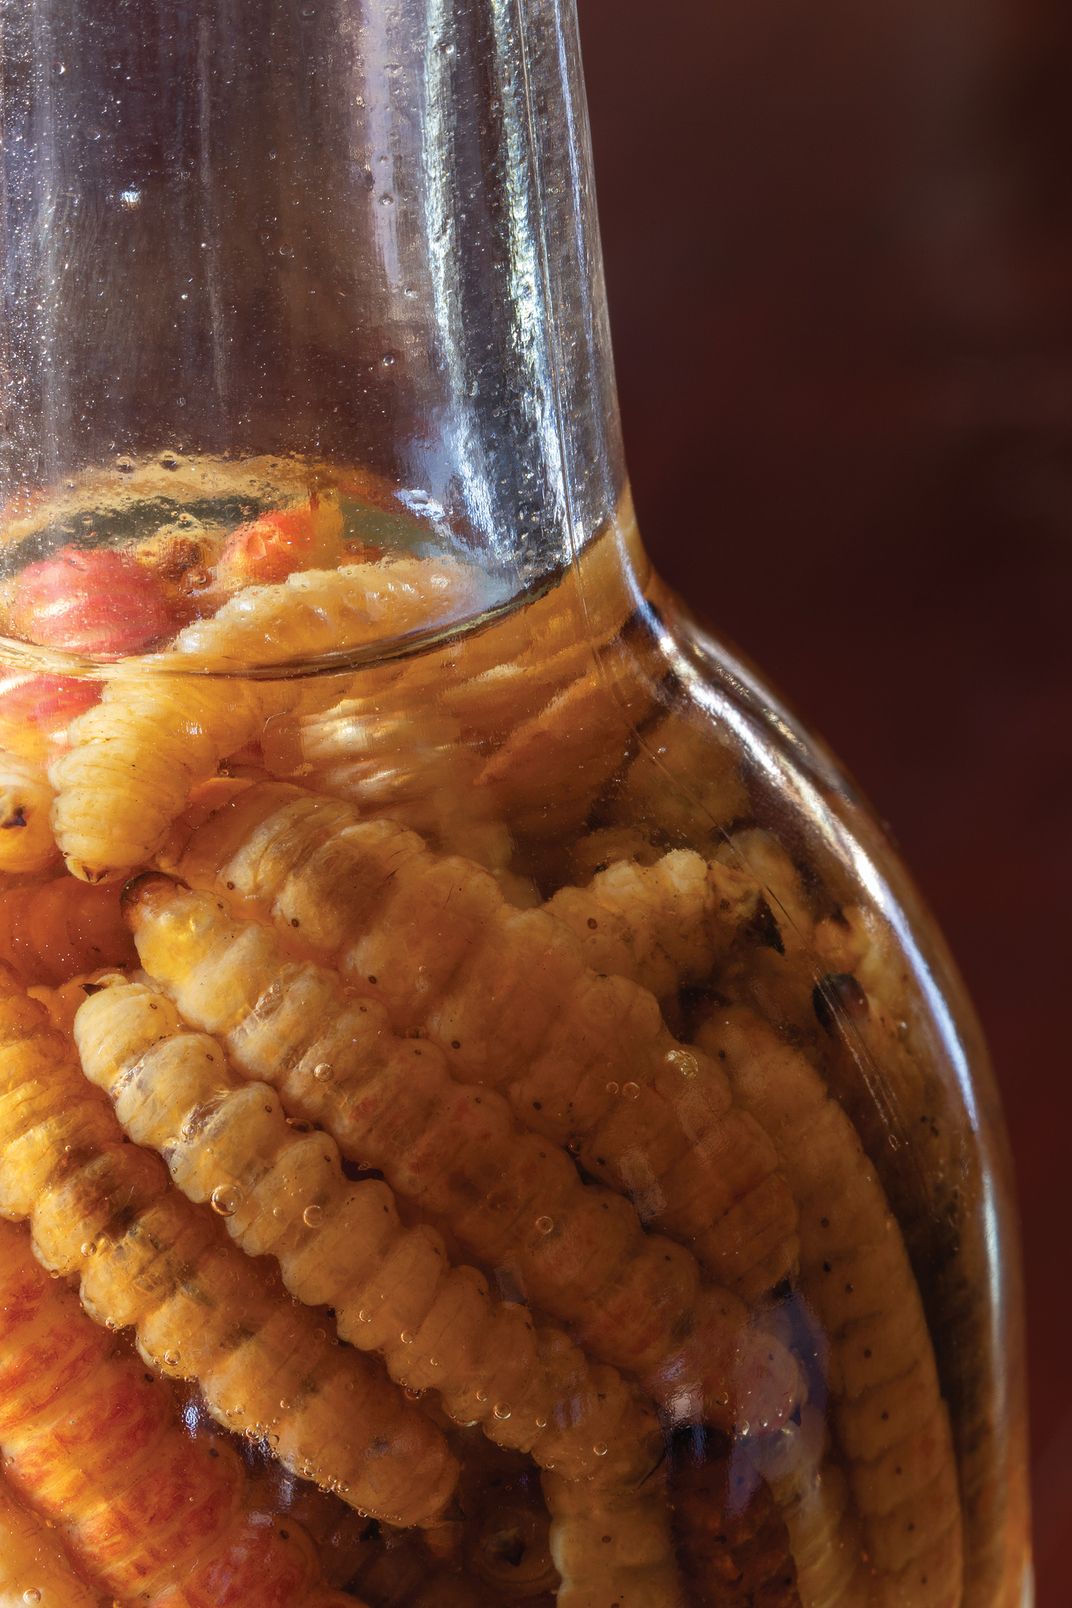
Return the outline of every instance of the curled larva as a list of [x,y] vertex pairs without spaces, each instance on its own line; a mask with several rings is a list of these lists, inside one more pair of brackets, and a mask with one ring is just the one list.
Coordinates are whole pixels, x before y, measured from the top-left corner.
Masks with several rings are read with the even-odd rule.
[[[237,672],[303,655],[311,659],[430,626],[476,605],[478,594],[474,571],[461,564],[410,559],[296,573],[280,584],[246,588],[211,617],[184,628],[150,672],[114,679],[105,686],[100,702],[72,723],[68,732],[69,748],[50,766],[49,777],[55,792],[51,823],[70,870],[83,880],[100,881],[146,860],[159,845],[193,788],[213,775],[221,761],[257,737],[269,718],[334,701],[330,680],[254,680]],[[186,674],[187,669],[235,674]]]
[[513,833],[524,843],[540,843],[576,833],[585,823],[594,804],[621,765],[632,744],[636,727],[650,711],[655,690],[643,658],[621,644],[609,644],[585,666],[583,673],[526,720],[517,725],[488,759],[478,778],[478,793],[485,789],[497,814],[510,822]]
[[749,799],[741,768],[741,752],[727,736],[715,736],[707,712],[673,709],[646,731],[607,807],[609,820],[642,827],[663,842],[703,843],[749,812]]
[[47,870],[59,857],[50,820],[53,795],[45,770],[9,753],[0,753],[0,872],[18,874]]
[[562,1581],[557,1598],[558,1608],[686,1608],[687,1602],[666,1520],[668,1502],[665,1470],[659,1469],[640,1489],[587,1488],[582,1484],[561,1481],[556,1474],[544,1474],[542,1481],[552,1518],[551,1551]]
[[598,1186],[584,1187],[566,1153],[520,1127],[497,1092],[452,1082],[443,1054],[426,1040],[395,1036],[382,1005],[346,990],[333,971],[289,958],[281,941],[266,925],[232,920],[219,900],[150,873],[127,886],[125,899],[144,971],[171,995],[187,1022],[221,1037],[236,1068],[278,1089],[288,1112],[330,1131],[347,1158],[381,1170],[397,1194],[412,1201],[482,1262],[510,1272],[534,1305],[572,1325],[585,1348],[639,1377],[674,1412],[704,1411],[727,1429],[746,1419],[757,1429],[780,1422],[794,1407],[800,1378],[790,1354],[750,1320],[743,1302],[715,1286],[701,1286],[696,1261],[672,1241],[644,1233],[629,1202]]
[[[560,1330],[537,1328],[523,1306],[491,1297],[484,1277],[473,1268],[450,1266],[440,1234],[427,1226],[403,1227],[387,1183],[346,1179],[337,1146],[327,1133],[301,1133],[289,1124],[275,1091],[232,1070],[214,1039],[186,1028],[172,1002],[143,985],[116,983],[89,997],[77,1012],[75,1039],[86,1076],[112,1096],[121,1125],[135,1142],[163,1151],[174,1181],[195,1202],[228,1193],[227,1231],[250,1255],[274,1255],[290,1293],[309,1304],[332,1307],[339,1335],[361,1349],[381,1351],[393,1379],[412,1390],[434,1389],[457,1422],[478,1422],[497,1444],[525,1451],[566,1477],[639,1482],[660,1459],[661,1436],[656,1418],[610,1368],[594,1369]],[[334,1069],[327,1062],[318,1069],[320,1080],[331,1083]]]
[[463,853],[494,870],[503,869],[510,860],[511,844],[509,829],[494,815],[489,797],[473,788],[482,761],[479,752],[464,742],[459,722],[433,706],[415,708],[387,694],[376,698],[350,696],[324,711],[270,723],[263,736],[263,760],[271,776],[292,779],[317,792],[355,802],[365,819],[387,817],[428,835],[439,847]]
[[134,951],[120,911],[118,889],[111,886],[92,886],[66,875],[44,882],[0,891],[0,960],[10,966],[23,981],[48,986],[62,984],[74,976],[104,967],[123,967],[134,963]]
[[792,1273],[796,1260],[795,1206],[778,1169],[774,1148],[752,1115],[735,1106],[724,1073],[701,1050],[684,1050],[669,1033],[654,997],[631,980],[592,972],[572,931],[545,910],[514,909],[489,873],[465,859],[434,854],[419,837],[389,822],[362,823],[354,807],[279,784],[250,787],[194,829],[170,862],[185,880],[264,911],[291,940],[334,962],[350,985],[384,1004],[396,1029],[417,1030],[444,1053],[451,1074],[470,1083],[493,1084],[506,1096],[519,1121],[576,1152],[590,1174],[631,1197],[644,1219],[683,1240],[713,1276],[750,1299]]
[[700,1033],[700,1042],[722,1057],[739,1099],[758,1114],[777,1145],[800,1206],[801,1258],[799,1288],[816,1313],[825,1335],[832,1419],[872,1569],[878,1581],[876,1601],[909,1601],[921,1608],[950,1608],[960,1601],[962,1559],[961,1510],[949,1424],[919,1293],[898,1226],[853,1127],[804,1056],[781,1041],[757,1017],[739,1007],[716,1010]]
[[703,982],[727,954],[745,925],[763,920],[763,895],[755,881],[744,873],[687,850],[673,850],[646,864],[622,858],[600,870],[585,887],[562,887],[543,907],[571,930],[591,970],[628,977],[661,999],[672,997],[681,987]]
[[[33,1257],[28,1236],[17,1226],[0,1222],[0,1446],[7,1478],[43,1519],[54,1525],[76,1560],[113,1593],[153,1608],[202,1608],[206,1602],[234,1604],[234,1608],[339,1608],[354,1601],[326,1588],[312,1544],[296,1524],[267,1523],[255,1508],[241,1462],[224,1442],[191,1434],[176,1415],[170,1392],[109,1334],[88,1321],[67,1286],[50,1278]],[[42,1589],[41,1605],[69,1608],[95,1600],[92,1594],[46,1597],[35,1572],[20,1581],[27,1604],[32,1590]]]
[[0,1608],[23,1608],[32,1603],[37,1608],[110,1608],[111,1596],[101,1584],[91,1585],[83,1574],[76,1571],[57,1531],[31,1510],[17,1501],[5,1480],[0,1477]]
[[266,1268],[252,1264],[223,1234],[213,1213],[196,1209],[172,1188],[160,1160],[127,1144],[106,1099],[84,1079],[68,1040],[51,1028],[45,1008],[18,990],[9,974],[0,978],[0,1213],[31,1220],[38,1255],[54,1273],[79,1277],[83,1304],[101,1323],[136,1329],[140,1350],[167,1374],[197,1381],[210,1411],[224,1426],[268,1442],[285,1466],[334,1490],[353,1506],[399,1522],[425,1523],[438,1515],[452,1489],[457,1470],[440,1433],[367,1358],[339,1346],[316,1315],[291,1302]]

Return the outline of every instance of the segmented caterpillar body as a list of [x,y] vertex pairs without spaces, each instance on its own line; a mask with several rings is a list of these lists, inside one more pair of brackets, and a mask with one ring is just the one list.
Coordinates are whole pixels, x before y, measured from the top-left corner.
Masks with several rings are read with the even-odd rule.
[[441,1052],[422,1039],[396,1037],[382,1005],[347,992],[332,971],[288,958],[271,928],[229,918],[221,902],[150,873],[129,886],[125,897],[145,972],[168,991],[189,1023],[222,1037],[236,1067],[278,1089],[289,1112],[326,1128],[349,1159],[383,1170],[389,1183],[490,1266],[509,1270],[535,1305],[573,1325],[583,1344],[605,1359],[641,1376],[664,1402],[706,1412],[727,1428],[746,1419],[756,1428],[780,1422],[793,1408],[799,1383],[795,1362],[779,1344],[751,1323],[744,1304],[721,1289],[700,1286],[697,1264],[681,1246],[642,1231],[629,1202],[598,1187],[584,1187],[568,1157],[545,1140],[519,1128],[499,1094],[453,1083]]
[[254,680],[236,674],[225,679],[182,671],[240,672],[257,666],[351,650],[381,636],[393,638],[476,608],[480,592],[475,570],[456,563],[404,559],[330,570],[296,572],[280,584],[250,587],[229,600],[213,617],[187,626],[153,668],[140,677],[114,679],[105,686],[100,702],[69,726],[69,749],[51,765],[49,775],[56,794],[51,823],[70,870],[84,880],[99,881],[145,861],[159,845],[193,788],[213,775],[222,760],[259,736],[267,720],[301,707],[318,708],[335,700],[330,680]]
[[352,806],[264,783],[246,790],[196,828],[171,864],[194,886],[213,887],[270,915],[283,932],[336,962],[351,985],[382,1002],[399,1028],[417,1029],[444,1053],[452,1076],[500,1088],[523,1123],[574,1150],[592,1175],[632,1197],[644,1218],[685,1241],[710,1272],[748,1297],[768,1290],[796,1266],[795,1209],[770,1142],[752,1116],[734,1105],[726,1077],[702,1051],[683,1052],[666,1027],[654,998],[630,980],[591,972],[571,930],[546,912],[508,905],[494,879],[469,861],[433,854],[419,837],[387,822],[362,823]]
[[102,1586],[93,1587],[75,1570],[58,1534],[32,1511],[18,1502],[5,1481],[0,1478],[0,1608],[27,1608],[28,1603],[37,1608],[111,1608]]
[[961,1593],[962,1550],[960,1501],[948,1417],[940,1392],[932,1347],[916,1283],[895,1218],[852,1126],[806,1059],[742,1008],[717,1010],[698,1037],[714,1053],[721,1053],[740,1099],[756,1111],[776,1142],[801,1208],[801,1290],[816,1312],[825,1337],[833,1422],[874,1575],[874,1602],[886,1604],[911,1603],[921,1608],[955,1608]]
[[[192,1200],[207,1201],[223,1187],[234,1209],[225,1221],[229,1232],[251,1255],[272,1254],[279,1262],[286,1285],[300,1300],[333,1308],[340,1336],[362,1349],[382,1351],[393,1379],[414,1390],[435,1389],[458,1422],[479,1422],[497,1444],[524,1450],[567,1477],[640,1482],[662,1454],[658,1423],[610,1368],[594,1369],[560,1331],[536,1328],[525,1308],[491,1298],[484,1277],[472,1268],[451,1268],[440,1236],[427,1226],[403,1227],[387,1183],[346,1179],[336,1143],[325,1133],[301,1133],[289,1124],[275,1091],[232,1070],[214,1039],[186,1028],[172,1002],[143,985],[118,983],[87,998],[76,1016],[75,1037],[85,1074],[113,1097],[119,1120],[134,1141],[163,1151],[174,1180]],[[333,1068],[323,1064],[319,1076],[330,1083]]]
[[228,1428],[269,1441],[281,1463],[342,1495],[353,1506],[399,1522],[423,1523],[437,1516],[452,1489],[457,1469],[440,1434],[365,1357],[339,1347],[317,1316],[292,1303],[267,1268],[253,1264],[228,1242],[212,1212],[200,1212],[173,1189],[160,1160],[127,1144],[106,1100],[83,1077],[68,1042],[50,1027],[46,1009],[22,993],[8,974],[0,976],[0,1212],[31,1221],[38,1255],[56,1274],[77,1274],[87,1311],[112,1327],[134,1326],[142,1352],[166,1374],[197,1380],[212,1414]]
[[666,1519],[667,1495],[665,1470],[658,1470],[642,1488],[626,1491],[611,1488],[587,1489],[584,1485],[560,1480],[556,1474],[544,1474],[542,1483],[554,1518],[551,1528],[552,1554],[563,1582],[557,1596],[558,1608],[687,1608],[688,1601],[679,1575]]
[[[255,1511],[239,1458],[222,1442],[191,1435],[175,1416],[169,1391],[82,1313],[76,1297],[37,1264],[24,1231],[0,1222],[0,1445],[8,1478],[44,1518],[55,1524],[78,1560],[113,1593],[153,1608],[198,1608],[225,1603],[240,1608],[352,1608],[355,1600],[325,1587],[311,1543],[295,1523],[284,1526]],[[23,1579],[20,1604],[44,1586],[36,1564]],[[90,1592],[79,1595],[52,1596],[56,1608],[76,1608],[96,1600]]]

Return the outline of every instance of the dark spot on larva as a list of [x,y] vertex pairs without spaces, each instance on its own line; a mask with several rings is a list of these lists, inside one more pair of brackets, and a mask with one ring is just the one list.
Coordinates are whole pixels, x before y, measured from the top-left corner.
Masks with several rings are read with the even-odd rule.
[[461,1046],[460,1041],[455,1039],[451,1041],[450,1047],[455,1051],[460,1050]]
[[300,920],[297,918],[291,918],[290,924],[292,928],[300,928]]
[[538,1111],[542,1110],[543,1106],[542,1101],[534,1100],[532,1104],[534,1110]]
[[778,923],[765,897],[761,896],[758,900],[753,914],[742,930],[744,937],[754,942],[757,946],[769,948],[780,954],[786,953]]
[[727,1057],[726,1052],[723,1048],[718,1051],[718,1059],[724,1062]]
[[883,1410],[880,1416],[883,1422],[887,1422],[890,1416],[888,1410]]
[[828,1229],[830,1225],[829,1218],[824,1216],[820,1220],[820,1226],[824,1229]]
[[825,975],[812,991],[812,1004],[814,1013],[821,1027],[828,1033],[833,1034],[838,1014],[856,1022],[865,1021],[869,1014],[868,997],[857,980],[851,973]]
[[902,1465],[897,1465],[894,1470],[895,1476],[901,1476],[903,1472]]
[[602,1544],[610,1544],[613,1538],[609,1535],[602,1535],[601,1540]]
[[827,1261],[823,1261],[822,1267],[824,1274],[829,1274],[832,1270],[832,1265]]
[[0,822],[0,827],[5,830],[21,828],[27,825],[25,810],[23,806],[17,806],[6,819]]
[[219,1457],[219,1450],[215,1447],[210,1447],[208,1455],[214,1459]]
[[225,885],[228,891],[234,891],[235,887],[235,882],[228,880]]
[[865,1347],[863,1353],[863,1355],[866,1360],[870,1360],[872,1356],[872,1349],[869,1347]]
[[158,1011],[159,1007],[158,1003],[150,1001],[149,1004],[149,1009],[153,1011]]
[[375,975],[369,975],[367,981],[372,985],[376,985],[378,980]]
[[587,927],[591,930],[597,930],[598,926],[597,918],[589,917],[587,921]]
[[854,1293],[854,1285],[850,1282],[845,1283],[845,1293],[850,1295]]
[[278,1532],[280,1539],[285,1541],[290,1539],[289,1531],[286,1530],[286,1529],[280,1528]]
[[908,1521],[906,1524],[906,1531],[909,1533],[913,1533],[916,1527],[914,1521]]
[[97,983],[88,982],[79,985],[87,997],[103,991],[105,985]]
[[144,1382],[148,1384],[153,1384],[155,1380],[153,1375],[149,1373],[144,1373],[143,1378]]

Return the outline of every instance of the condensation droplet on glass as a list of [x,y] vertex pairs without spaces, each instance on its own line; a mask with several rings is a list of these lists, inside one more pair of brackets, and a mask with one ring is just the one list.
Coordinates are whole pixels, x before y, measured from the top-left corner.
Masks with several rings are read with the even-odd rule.
[[323,1206],[313,1203],[306,1207],[303,1213],[303,1222],[306,1227],[313,1228],[319,1226],[323,1220],[324,1214]]
[[536,1219],[535,1226],[540,1233],[545,1235],[549,1234],[553,1231],[554,1225],[553,1219],[550,1216],[542,1215]]
[[635,1100],[640,1096],[640,1086],[636,1083],[631,1081],[625,1083],[622,1087],[622,1094],[627,1098]]
[[330,1081],[333,1076],[333,1067],[331,1063],[325,1062],[321,1062],[314,1066],[313,1073],[314,1078],[321,1082]]
[[493,1407],[493,1415],[497,1420],[502,1421],[508,1420],[511,1416],[511,1409],[508,1403],[496,1403]]
[[242,1193],[238,1186],[219,1185],[212,1192],[210,1199],[212,1209],[219,1215],[223,1217],[232,1217],[241,1205]]

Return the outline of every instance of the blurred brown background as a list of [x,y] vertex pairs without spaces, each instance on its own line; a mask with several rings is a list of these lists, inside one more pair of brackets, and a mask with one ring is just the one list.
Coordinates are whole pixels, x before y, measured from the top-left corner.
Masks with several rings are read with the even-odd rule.
[[579,0],[612,317],[627,446],[642,527],[663,571],[700,612],[752,655],[841,756],[887,821],[948,935],[982,1014],[1003,1086],[1019,1177],[1027,1270],[1039,1608],[1072,1603],[1072,1382],[1069,1369],[1072,1089],[1066,913],[1072,900],[1072,635],[1067,618],[1072,549],[1072,5],[1051,0]]

